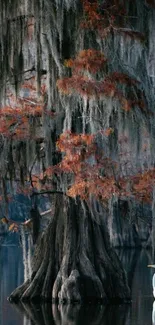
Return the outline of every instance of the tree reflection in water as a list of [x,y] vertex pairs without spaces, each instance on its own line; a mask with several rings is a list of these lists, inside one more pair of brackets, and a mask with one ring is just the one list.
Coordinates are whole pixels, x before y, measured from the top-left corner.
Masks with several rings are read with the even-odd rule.
[[[41,306],[30,304],[32,305],[11,305],[7,303],[6,298],[14,288],[22,282],[21,274],[24,273],[22,262],[22,247],[5,247],[1,247],[0,264],[1,275],[0,279],[1,295],[1,307],[2,314],[0,323],[3,325],[13,324],[18,325],[53,325],[84,325],[112,325],[113,323],[116,325],[125,325],[129,324],[136,325],[155,325],[155,305],[152,313],[153,296],[152,293],[152,278],[154,271],[146,266],[149,264],[153,264],[152,255],[149,250],[119,250],[118,253],[121,260],[128,273],[128,278],[130,286],[132,289],[132,305],[108,306],[96,306],[64,305],[59,305],[59,306],[47,304]],[[20,316],[14,309],[14,308],[20,310]]]
[[126,305],[109,306],[109,305],[105,306],[101,305],[96,306],[90,305],[92,306],[68,305],[44,304],[40,305],[26,304],[15,305],[15,308],[25,315],[26,319],[30,318],[30,323],[26,323],[26,325],[56,325],[83,325],[81,324],[98,325],[102,324],[106,325],[110,325],[114,324],[119,325],[128,325],[130,318],[130,306],[126,304]]

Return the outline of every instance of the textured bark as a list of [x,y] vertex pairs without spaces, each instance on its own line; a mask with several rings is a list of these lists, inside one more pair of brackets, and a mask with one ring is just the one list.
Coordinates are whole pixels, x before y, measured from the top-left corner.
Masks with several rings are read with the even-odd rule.
[[105,302],[111,301],[116,302],[124,301],[128,300],[130,295],[124,271],[116,254],[110,245],[108,232],[103,220],[99,225],[90,211],[86,202],[76,201],[70,198],[65,197],[61,195],[56,195],[55,204],[55,210],[48,227],[39,240],[34,254],[32,266],[32,275],[28,284],[24,284],[14,291],[10,296],[10,300],[33,301],[52,301],[61,303],[82,302],[82,301]]

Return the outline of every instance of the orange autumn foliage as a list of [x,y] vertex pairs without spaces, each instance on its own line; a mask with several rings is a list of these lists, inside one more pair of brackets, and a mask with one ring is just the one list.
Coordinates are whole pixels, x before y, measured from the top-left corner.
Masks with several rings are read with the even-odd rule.
[[104,66],[107,60],[102,52],[92,49],[87,49],[89,50],[84,50],[80,52],[74,60],[73,59],[67,60],[65,62],[66,67],[68,67],[73,68],[75,73],[80,71],[85,70],[89,71],[91,73],[95,73],[101,70]]
[[[93,2],[90,0],[80,0],[82,1],[84,16],[81,23],[81,27],[98,32],[101,37],[104,38],[108,36],[109,34],[118,33],[131,38],[136,39],[142,42],[145,41],[145,35],[137,31],[135,31],[129,28],[126,28],[127,14],[125,7],[125,0],[106,0],[102,5],[99,0],[94,0]],[[147,0],[152,4],[154,0]]]
[[[82,135],[76,135],[69,133],[61,135],[57,145],[59,149],[63,154],[62,162],[56,168],[60,167],[60,172],[54,168],[49,170],[49,175],[56,172],[72,173],[74,181],[66,193],[73,197],[79,196],[83,199],[88,199],[90,194],[103,201],[107,201],[114,195],[120,198],[124,198],[129,197],[133,199],[143,200],[150,203],[152,199],[152,193],[155,180],[155,170],[153,169],[139,174],[122,177],[119,172],[119,166],[109,158],[104,156],[104,152],[97,158],[95,143],[95,136],[92,137],[92,142],[87,145],[81,142]],[[57,84],[59,91],[66,95],[80,96],[88,99],[92,98],[98,100],[107,97],[111,98],[120,102],[122,109],[127,112],[136,107],[140,108],[146,114],[146,100],[139,81],[124,73],[116,71],[105,75],[105,68],[108,62],[103,53],[92,49],[82,50],[74,59],[65,61],[65,66],[71,69],[71,76],[57,80]],[[81,23],[81,27],[96,33],[101,37],[106,37],[110,34],[120,34],[143,42],[146,36],[139,32],[125,27],[128,20],[127,13],[125,9],[125,0],[114,0],[101,2],[97,0],[92,1],[88,0],[81,0],[82,2],[84,15]],[[110,127],[109,130],[101,130],[100,133],[107,137],[114,132]],[[128,90],[123,93],[123,89]],[[76,145],[73,144],[76,139]]]
[[27,138],[32,136],[31,131],[31,124],[32,118],[37,118],[39,119],[43,117],[43,115],[47,115],[52,118],[56,116],[53,112],[47,111],[44,102],[44,96],[46,93],[46,86],[43,79],[40,90],[40,95],[38,98],[37,87],[35,83],[35,78],[31,77],[30,81],[25,81],[21,86],[20,94],[16,97],[9,89],[7,92],[7,105],[0,107],[0,132],[3,136],[7,138],[18,139],[22,139]]
[[[57,81],[57,86],[60,92],[61,92],[65,95],[80,95],[80,97],[101,99],[103,96],[108,98],[112,98],[119,101],[123,110],[128,111],[137,106],[143,111],[147,110],[143,93],[140,89],[140,82],[124,73],[117,72],[117,71],[107,74],[104,79],[98,80],[95,75],[99,71],[101,72],[105,65],[107,61],[104,55],[102,52],[90,49],[88,50],[84,50],[79,53],[76,58],[65,61],[65,66],[72,69],[72,77],[65,77]],[[122,85],[130,89],[130,97],[126,98],[120,86]],[[136,93],[139,93],[138,100]]]
[[[60,92],[61,92],[65,95],[79,95],[86,98],[94,98],[99,99],[103,97],[109,97],[120,102],[122,109],[128,112],[133,108],[138,106],[143,112],[146,111],[146,104],[145,97],[140,88],[140,82],[124,73],[116,71],[108,74],[105,77],[105,68],[108,62],[107,58],[105,56],[101,51],[94,49],[85,49],[80,51],[74,59],[65,60],[65,66],[71,69],[71,77],[65,77],[57,81],[57,86]],[[82,2],[84,16],[81,27],[93,30],[99,34],[99,36],[106,36],[110,33],[123,33],[127,36],[135,38],[140,40],[144,40],[144,35],[136,31],[126,28],[126,17],[125,2],[118,0],[106,1],[102,4],[97,0],[92,1],[88,0],[81,0]],[[126,97],[123,91],[124,85],[127,91],[125,92],[131,94]],[[120,23],[120,18],[125,17],[125,20]],[[101,77],[99,78],[98,72],[101,73]],[[119,25],[118,22],[118,16],[119,18]]]
[[23,227],[27,230],[31,230],[32,228],[32,223],[33,223],[32,219],[29,219],[23,222],[15,221],[6,217],[2,217],[4,218],[0,219],[0,223],[6,224],[8,227],[8,231],[13,232],[17,232],[19,231],[21,226]]
[[[113,196],[124,199],[129,198],[133,200],[143,201],[151,204],[152,198],[153,188],[155,185],[155,168],[137,174],[124,177],[120,175],[118,162],[117,163],[110,158],[105,156],[104,152],[101,152],[99,157],[96,142],[96,135],[88,134],[73,134],[69,131],[62,134],[57,142],[57,148],[62,154],[62,160],[58,165],[48,167],[41,176],[34,177],[34,187],[39,190],[42,188],[42,180],[47,180],[44,183],[44,189],[49,189],[50,180],[52,181],[53,175],[62,175],[64,174],[72,176],[72,183],[69,187],[66,193],[69,196],[73,197],[80,196],[82,200],[87,200],[91,194],[98,200],[100,200],[105,204],[107,204],[108,200]],[[111,134],[112,130],[107,130],[107,136]],[[106,129],[105,134],[106,136]]]
[[[77,157],[74,161],[73,155],[75,157],[73,152],[66,150],[66,154],[62,161],[61,166],[62,170],[66,172],[70,172],[74,173],[74,182],[67,192],[68,195],[72,197],[80,196],[83,199],[88,199],[91,194],[98,199],[102,200],[104,202],[109,200],[113,196],[124,199],[125,198],[130,198],[149,203],[151,203],[152,199],[152,195],[155,184],[155,169],[151,169],[145,172],[138,174],[134,176],[123,177],[118,174],[118,167],[116,163],[103,155],[102,159],[100,159],[98,164],[95,158],[95,148],[87,147],[87,156],[82,156],[81,153],[78,156],[78,160]],[[71,168],[68,168],[68,165],[71,165]],[[94,157],[93,164],[92,161]]]

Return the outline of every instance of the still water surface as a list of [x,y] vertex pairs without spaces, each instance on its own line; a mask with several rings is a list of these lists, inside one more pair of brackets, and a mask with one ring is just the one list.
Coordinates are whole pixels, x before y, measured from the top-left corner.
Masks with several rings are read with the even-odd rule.
[[119,255],[128,273],[129,283],[132,289],[132,305],[112,306],[88,306],[81,308],[77,305],[73,307],[65,306],[58,307],[53,305],[48,304],[41,307],[39,306],[13,306],[7,301],[7,297],[15,287],[17,287],[23,280],[23,273],[22,250],[20,246],[16,245],[14,246],[4,242],[0,247],[0,325],[53,325],[51,324],[62,325],[110,325],[114,324],[119,325],[152,325],[153,302],[154,302],[152,295],[152,282],[153,270],[146,268],[148,264],[153,263],[150,252],[145,250],[141,251],[139,250],[135,251],[133,250],[119,251]]

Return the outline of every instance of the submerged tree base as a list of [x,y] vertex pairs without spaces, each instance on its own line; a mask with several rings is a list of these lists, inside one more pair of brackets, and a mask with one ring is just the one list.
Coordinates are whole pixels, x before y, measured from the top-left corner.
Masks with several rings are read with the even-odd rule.
[[98,223],[89,208],[87,202],[82,202],[78,199],[77,201],[57,194],[55,197],[55,207],[53,216],[47,228],[38,241],[33,258],[32,265],[32,275],[30,279],[13,291],[9,298],[10,301],[16,302],[20,301],[27,302],[31,301],[35,302],[46,301],[58,302],[63,304],[68,303],[80,303],[84,302],[101,303],[121,303],[130,301],[130,292],[127,283],[125,273],[117,256],[110,244],[108,232],[104,219]]

